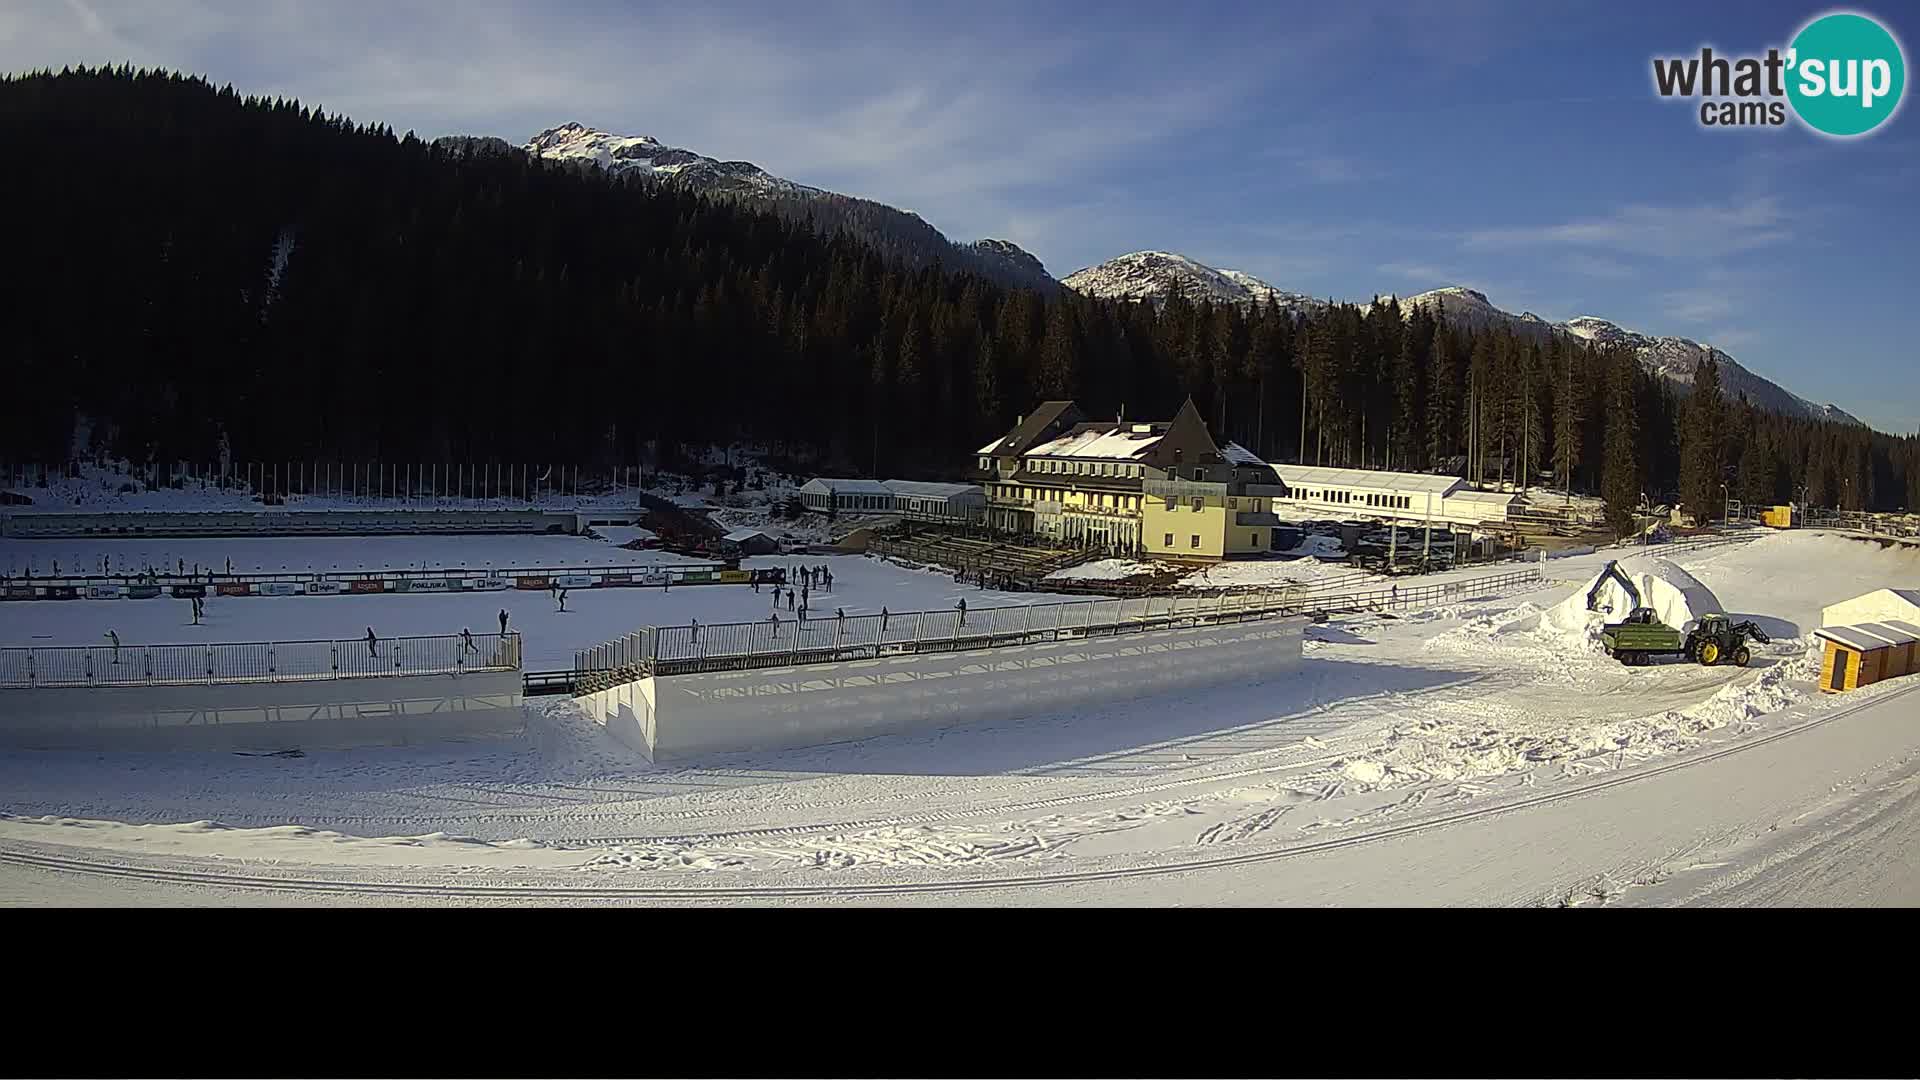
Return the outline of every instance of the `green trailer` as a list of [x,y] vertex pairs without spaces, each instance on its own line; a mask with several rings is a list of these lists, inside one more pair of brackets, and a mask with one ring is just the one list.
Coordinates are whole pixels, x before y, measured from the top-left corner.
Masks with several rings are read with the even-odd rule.
[[1744,668],[1751,662],[1751,651],[1746,643],[1749,638],[1764,643],[1771,639],[1752,620],[1734,624],[1722,613],[1703,615],[1695,629],[1684,634],[1660,621],[1651,608],[1640,607],[1634,609],[1623,622],[1604,625],[1601,637],[1604,650],[1627,666],[1644,666],[1660,655],[1681,655],[1706,667],[1729,661]]

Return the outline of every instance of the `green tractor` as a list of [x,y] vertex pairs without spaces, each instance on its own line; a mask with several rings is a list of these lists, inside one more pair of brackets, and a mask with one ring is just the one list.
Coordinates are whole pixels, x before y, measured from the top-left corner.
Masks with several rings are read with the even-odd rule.
[[1771,640],[1760,627],[1750,620],[1735,624],[1724,614],[1714,613],[1703,616],[1695,628],[1685,634],[1661,622],[1652,608],[1634,608],[1623,622],[1603,626],[1601,638],[1605,651],[1626,666],[1645,666],[1656,655],[1681,655],[1706,667],[1730,661],[1741,668],[1750,664],[1751,652],[1746,643],[1748,638],[1766,644]]

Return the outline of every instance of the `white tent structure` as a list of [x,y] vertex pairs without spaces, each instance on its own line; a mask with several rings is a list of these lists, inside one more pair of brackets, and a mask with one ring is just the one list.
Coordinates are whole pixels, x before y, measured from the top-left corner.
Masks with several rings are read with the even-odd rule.
[[1290,517],[1309,515],[1476,528],[1498,528],[1504,526],[1519,499],[1518,495],[1473,490],[1459,477],[1427,474],[1281,464],[1274,467],[1290,494],[1273,500],[1275,513]]
[[798,497],[808,509],[818,512],[890,513],[895,509],[894,494],[884,483],[875,480],[836,478],[813,478],[797,490]]
[[1822,608],[1822,626],[1839,626],[1892,620],[1920,624],[1920,589],[1900,588],[1883,588]]
[[984,513],[986,499],[983,487],[977,484],[942,483],[900,480],[888,480],[881,483],[893,494],[896,509],[903,513],[931,517],[965,519]]

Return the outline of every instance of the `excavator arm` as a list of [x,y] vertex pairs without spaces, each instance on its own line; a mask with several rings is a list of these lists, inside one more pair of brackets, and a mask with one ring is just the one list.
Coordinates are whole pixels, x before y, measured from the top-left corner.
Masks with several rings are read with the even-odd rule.
[[1642,607],[1642,598],[1638,589],[1627,575],[1619,569],[1617,561],[1609,561],[1603,570],[1601,576],[1587,595],[1586,606],[1589,611],[1599,611],[1599,595],[1609,578],[1616,581],[1632,599],[1628,611]]

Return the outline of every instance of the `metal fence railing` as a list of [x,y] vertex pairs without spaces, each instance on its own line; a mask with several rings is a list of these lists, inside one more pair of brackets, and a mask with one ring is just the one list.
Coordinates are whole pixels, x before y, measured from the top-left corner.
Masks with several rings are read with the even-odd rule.
[[1385,611],[1467,598],[1492,590],[1544,580],[1539,566],[1459,581],[1326,594],[1279,589],[1102,599],[963,610],[954,609],[798,620],[774,617],[754,622],[644,628],[575,654],[575,693],[590,692],[648,676],[873,659],[883,656],[1000,647],[1321,612]]
[[371,646],[366,639],[239,643],[0,648],[0,689],[281,682],[396,676],[455,675],[471,672],[520,670],[523,644],[518,633],[473,635],[470,643],[460,635],[377,639]]

